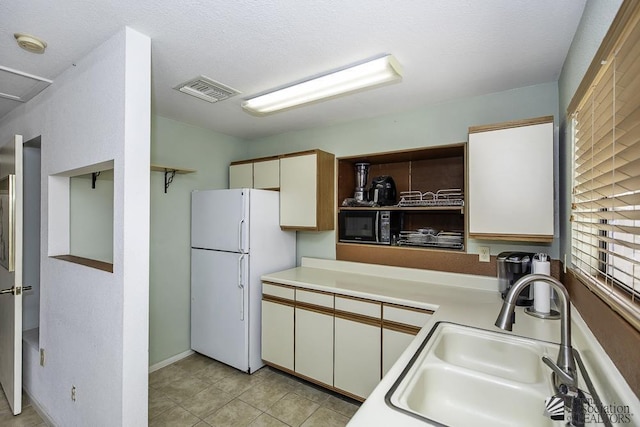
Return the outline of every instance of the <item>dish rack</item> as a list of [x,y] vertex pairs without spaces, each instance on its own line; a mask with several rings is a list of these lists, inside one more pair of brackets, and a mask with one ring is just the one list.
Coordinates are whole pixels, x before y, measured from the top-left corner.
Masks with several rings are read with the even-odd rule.
[[397,206],[402,207],[429,207],[438,206],[451,207],[464,206],[464,195],[461,189],[441,189],[434,193],[429,191],[424,193],[417,191],[408,191],[400,192],[400,200]]
[[398,240],[398,246],[432,247],[462,250],[464,248],[463,241],[463,234],[460,232],[446,232],[444,231],[437,233],[423,230],[411,231],[401,231]]

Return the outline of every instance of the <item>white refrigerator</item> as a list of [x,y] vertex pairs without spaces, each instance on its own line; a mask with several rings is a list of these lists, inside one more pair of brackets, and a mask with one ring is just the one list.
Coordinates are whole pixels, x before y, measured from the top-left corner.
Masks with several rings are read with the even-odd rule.
[[296,263],[296,237],[294,231],[281,231],[279,224],[279,192],[251,189],[192,191],[191,256],[191,348],[195,351],[248,373],[253,373],[264,365],[261,358],[261,275],[294,267]]

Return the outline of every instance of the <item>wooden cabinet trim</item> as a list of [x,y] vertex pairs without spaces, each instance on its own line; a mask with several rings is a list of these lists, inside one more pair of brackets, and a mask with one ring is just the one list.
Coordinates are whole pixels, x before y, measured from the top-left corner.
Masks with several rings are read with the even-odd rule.
[[301,376],[298,374],[294,371],[279,365],[271,362],[267,360],[263,360],[265,364],[266,365],[274,368],[294,376]]
[[417,335],[421,328],[401,323],[386,320],[382,320],[382,328],[398,332],[405,333],[413,335]]
[[553,116],[544,116],[535,118],[512,121],[504,122],[495,124],[474,126],[468,128],[468,134],[492,131],[506,129],[520,127],[534,125],[548,123],[553,123],[554,119]]
[[434,315],[435,311],[430,309],[426,309],[415,307],[390,303],[383,302],[383,318],[384,316],[384,307],[387,307],[400,309],[413,311],[430,315]]
[[295,307],[295,301],[279,297],[266,294],[263,294],[262,299],[262,301],[275,303],[292,307]]
[[358,314],[353,313],[340,310],[334,310],[334,316],[341,319],[346,320],[352,321],[377,327],[381,327],[383,321],[379,318],[375,318]]
[[285,288],[294,289],[294,290],[299,288],[298,287],[291,285],[284,284],[275,282],[267,281],[263,280],[262,283]]
[[272,156],[259,158],[234,161],[230,163],[230,166],[232,166],[251,163],[255,163],[274,160],[278,160],[282,156],[274,155],[276,156]]
[[301,309],[317,313],[322,314],[333,316],[334,314],[334,310],[330,308],[309,303],[296,301],[295,306],[296,309]]
[[294,157],[300,156],[311,155],[321,153],[330,154],[328,153],[318,149],[311,149],[313,150],[308,150],[304,151],[282,154],[277,157],[281,158]]
[[332,389],[338,393],[339,393],[360,402],[364,402],[365,400],[365,398],[346,391],[336,387],[332,387]]
[[554,239],[553,235],[521,235],[503,234],[481,233],[469,233],[469,238],[491,240],[514,241],[538,242],[551,243]]

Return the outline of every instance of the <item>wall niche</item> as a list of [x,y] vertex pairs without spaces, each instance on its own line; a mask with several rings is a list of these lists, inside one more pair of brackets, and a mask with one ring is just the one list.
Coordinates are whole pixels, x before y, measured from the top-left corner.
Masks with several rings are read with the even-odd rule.
[[49,176],[49,244],[48,255],[54,258],[79,264],[113,273],[113,232],[114,210],[114,175],[113,160]]

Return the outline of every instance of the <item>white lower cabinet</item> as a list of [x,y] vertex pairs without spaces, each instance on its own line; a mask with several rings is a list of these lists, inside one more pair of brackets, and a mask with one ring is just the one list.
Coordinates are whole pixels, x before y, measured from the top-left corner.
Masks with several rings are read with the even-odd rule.
[[381,334],[380,325],[375,326],[371,324],[363,323],[356,321],[335,317],[335,349],[334,386],[339,389],[357,397],[366,398],[381,380],[381,362],[380,358],[381,352]]
[[382,325],[382,375],[385,375],[413,340],[422,327],[428,322],[434,311],[408,307],[392,304],[384,303],[382,316],[383,320]]
[[382,333],[382,375],[385,375],[412,341],[415,337],[415,333],[403,332],[387,328],[383,328]]
[[262,359],[267,362],[292,371],[294,370],[294,312],[293,289],[264,283],[263,288],[262,313]]
[[333,386],[334,319],[332,314],[327,314],[296,307],[295,312],[295,341],[296,345],[295,358],[295,372],[326,385]]
[[381,304],[378,302],[354,298],[335,296],[335,317],[334,386],[338,389],[348,393],[355,397],[366,398],[381,380]]
[[387,372],[414,339],[416,334],[428,321],[432,311],[335,294],[328,292],[263,282],[262,319],[262,357],[265,362],[358,400],[365,400]]

